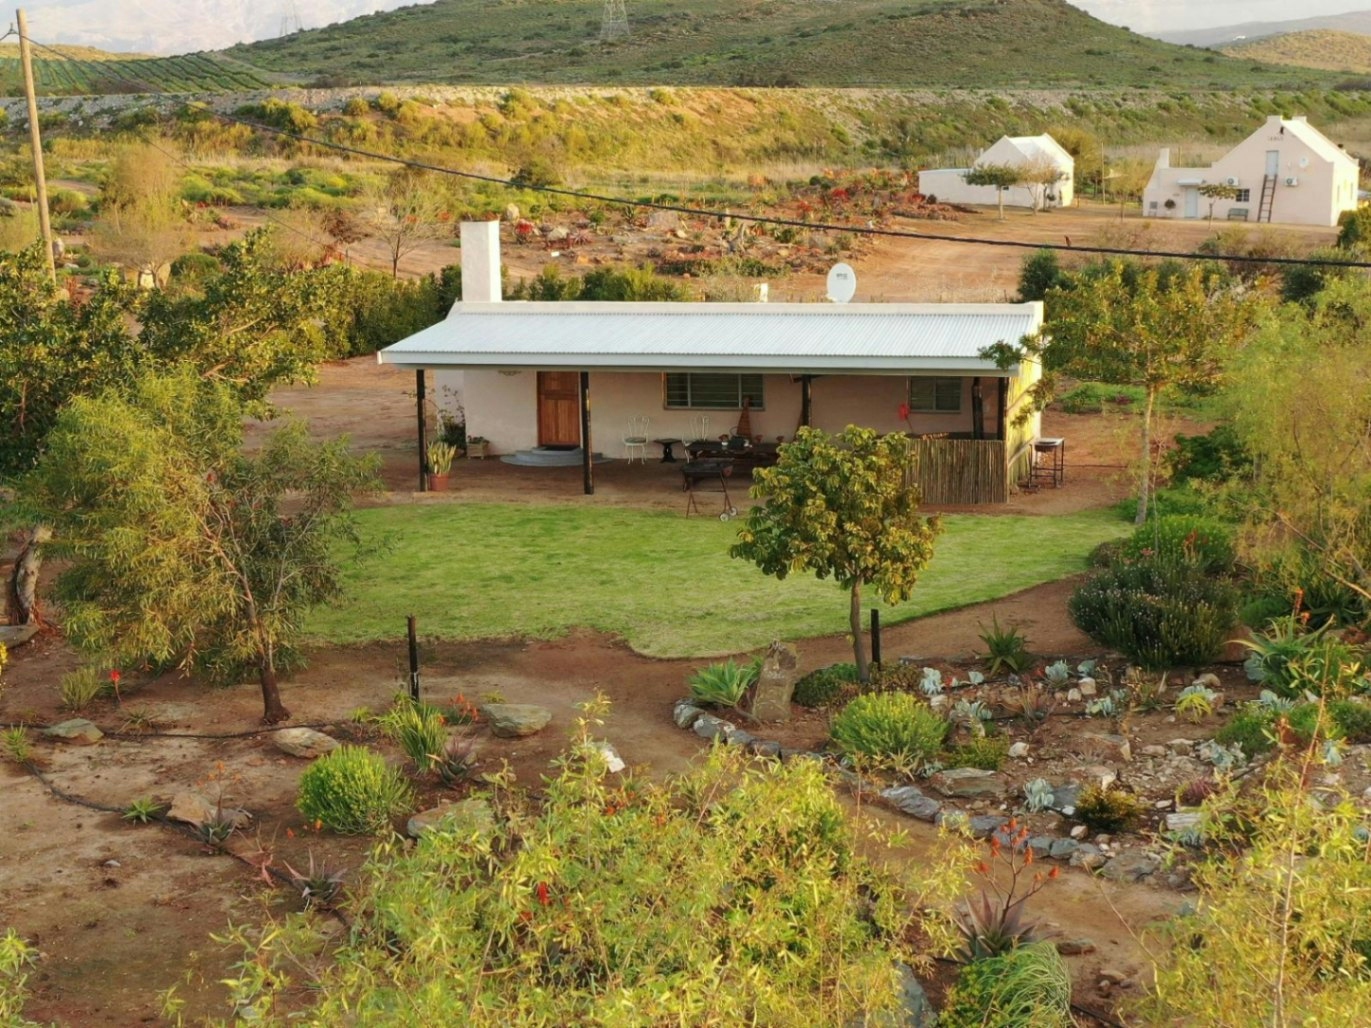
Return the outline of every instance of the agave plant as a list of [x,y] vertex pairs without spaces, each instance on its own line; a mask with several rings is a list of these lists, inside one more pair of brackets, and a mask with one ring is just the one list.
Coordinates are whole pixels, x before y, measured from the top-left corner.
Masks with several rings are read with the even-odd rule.
[[1071,679],[1071,669],[1065,660],[1058,660],[1044,669],[1044,676],[1048,684],[1055,689],[1059,689],[1065,686]]
[[929,697],[942,694],[944,690],[943,676],[939,669],[931,667],[923,667],[919,687],[922,694]]
[[760,658],[745,664],[739,664],[730,659],[698,670],[689,680],[692,698],[701,703],[723,707],[737,707],[750,687],[755,683],[760,671]]
[[1218,697],[1218,693],[1207,686],[1195,684],[1182,690],[1178,696],[1175,708],[1178,715],[1196,723],[1205,717],[1213,714]]
[[1026,783],[1023,788],[1024,793],[1025,807],[1030,813],[1036,813],[1051,808],[1055,801],[1055,792],[1051,784],[1042,778],[1036,778]]
[[949,719],[952,723],[969,728],[983,730],[984,722],[989,721],[992,715],[990,710],[983,701],[960,699],[953,707],[949,715]]
[[285,867],[291,878],[291,883],[300,893],[306,905],[326,907],[334,900],[341,889],[345,874],[344,870],[331,870],[325,861],[316,862],[314,852],[310,850],[308,870],[302,873],[293,868],[289,863],[285,863]]

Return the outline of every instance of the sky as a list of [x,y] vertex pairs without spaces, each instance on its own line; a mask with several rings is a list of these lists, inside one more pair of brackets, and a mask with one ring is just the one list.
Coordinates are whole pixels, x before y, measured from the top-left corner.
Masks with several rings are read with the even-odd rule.
[[[292,24],[296,13],[303,28],[319,27],[372,11],[392,9],[417,0],[18,0],[26,11],[33,39],[44,43],[63,42],[90,45],[107,49],[156,53],[179,53],[224,47],[238,42],[279,36],[284,20]],[[1070,0],[1097,18],[1141,32],[1194,29],[1254,21],[1275,21],[1371,9],[1371,0],[1252,0]],[[630,17],[634,0],[629,0]]]
[[1308,18],[1371,9],[1371,0],[1302,0],[1298,4],[1286,0],[1069,0],[1076,6],[1104,21],[1144,33],[1206,28],[1259,21],[1279,21]]

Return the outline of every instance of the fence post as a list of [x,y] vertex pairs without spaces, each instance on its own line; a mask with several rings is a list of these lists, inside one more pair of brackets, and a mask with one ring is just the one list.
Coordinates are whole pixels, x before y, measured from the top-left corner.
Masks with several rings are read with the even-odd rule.
[[407,619],[408,648],[409,652],[409,685],[411,700],[417,704],[420,700],[420,684],[419,659],[415,615],[409,615]]

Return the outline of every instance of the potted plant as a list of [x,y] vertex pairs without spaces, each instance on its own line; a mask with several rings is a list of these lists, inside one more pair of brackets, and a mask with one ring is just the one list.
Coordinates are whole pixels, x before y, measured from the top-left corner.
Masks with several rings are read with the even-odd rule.
[[467,445],[467,454],[469,459],[485,459],[488,454],[489,441],[485,437],[478,435],[472,435],[467,437],[466,441]]
[[448,487],[450,467],[456,454],[456,448],[445,442],[440,440],[430,443],[427,449],[427,461],[428,465],[427,484],[429,491],[445,491]]

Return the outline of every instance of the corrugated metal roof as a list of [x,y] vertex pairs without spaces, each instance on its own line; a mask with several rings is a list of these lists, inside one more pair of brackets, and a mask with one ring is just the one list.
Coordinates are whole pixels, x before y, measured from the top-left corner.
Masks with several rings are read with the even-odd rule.
[[993,364],[980,357],[980,350],[999,341],[1014,342],[1042,327],[1042,304],[775,304],[554,302],[550,303],[458,303],[447,319],[381,351],[380,362],[409,367],[568,367],[631,370],[653,370],[685,367],[800,372],[903,373],[949,370],[997,373]]

